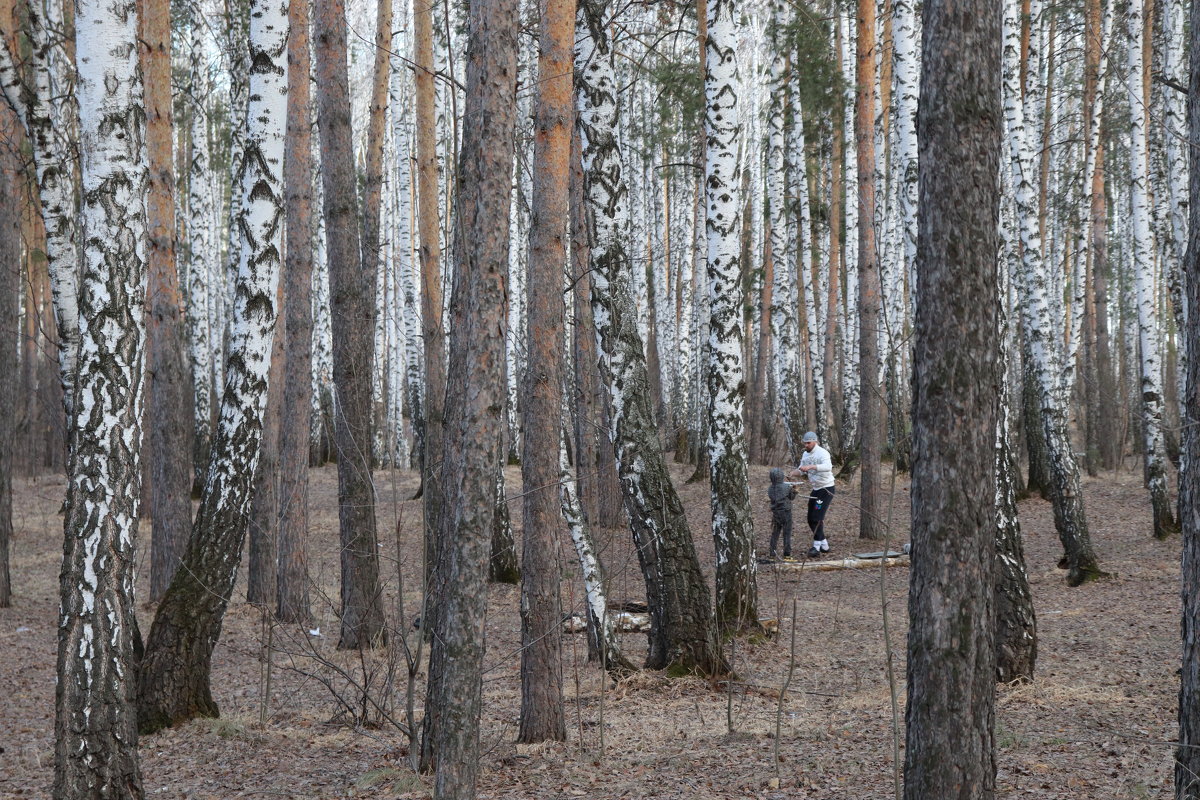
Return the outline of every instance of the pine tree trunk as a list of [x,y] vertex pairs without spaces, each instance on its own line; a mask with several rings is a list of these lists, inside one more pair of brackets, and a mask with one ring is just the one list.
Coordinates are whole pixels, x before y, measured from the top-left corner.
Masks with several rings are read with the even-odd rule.
[[275,316],[276,291],[282,244],[284,127],[286,118],[286,79],[287,4],[278,0],[254,0],[248,57],[257,67],[251,75],[243,145],[241,195],[235,227],[240,231],[241,247],[230,329],[231,358],[227,361],[225,390],[207,478],[184,558],[160,605],[151,628],[138,677],[138,726],[149,733],[199,716],[215,716],[218,712],[209,687],[211,658],[234,585],[247,525],[252,480],[258,461]]
[[[725,630],[758,627],[757,593],[753,525],[750,509],[742,406],[746,391],[742,350],[741,309],[739,283],[743,266],[739,239],[737,197],[740,171],[736,153],[738,104],[737,19],[734,0],[709,0],[705,65],[707,158],[706,162],[709,316],[708,353],[709,448],[712,522],[717,564],[715,608],[718,625]],[[761,356],[769,358],[769,347]]]
[[446,385],[445,331],[442,318],[443,306],[439,204],[438,160],[436,134],[436,103],[434,77],[432,3],[414,3],[413,8],[415,61],[416,156],[418,195],[419,256],[421,267],[421,303],[423,352],[425,375],[423,396],[424,412],[420,422],[423,448],[421,460],[425,541],[424,558],[427,583],[433,572],[438,546],[436,540],[443,504],[440,480]]
[[912,564],[909,601],[908,682],[904,795],[910,800],[939,797],[988,798],[995,797],[995,674],[993,589],[995,585],[997,396],[1002,376],[996,316],[999,305],[997,273],[1001,109],[997,81],[1001,66],[1001,10],[990,0],[954,3],[925,0],[923,24],[925,46],[919,115],[920,191],[915,323],[912,503]]
[[333,376],[338,398],[334,434],[338,466],[338,499],[341,540],[341,625],[338,648],[359,649],[381,645],[385,634],[380,591],[374,491],[371,479],[372,373],[374,365],[375,259],[360,259],[360,241],[346,56],[347,26],[343,0],[316,0],[314,7],[315,53],[325,227],[327,239],[333,343]]
[[306,623],[311,616],[306,541],[308,529],[308,447],[312,400],[312,319],[311,292],[313,263],[312,240],[313,230],[312,163],[310,49],[310,0],[291,0],[288,7],[290,32],[288,42],[288,101],[284,165],[284,184],[286,211],[285,233],[284,326],[285,335],[281,418],[288,421],[279,431],[279,483],[278,568],[276,587],[276,615],[281,621]]
[[74,392],[80,412],[70,415],[72,452],[69,466],[58,637],[55,738],[54,798],[139,798],[143,796],[137,752],[137,717],[133,703],[135,619],[133,590],[137,525],[141,487],[141,422],[145,332],[146,209],[147,171],[140,147],[143,140],[143,91],[138,59],[138,15],[134,1],[119,3],[80,2],[76,8],[81,183],[83,259],[79,298],[80,354]]
[[481,677],[488,592],[486,582],[491,531],[496,508],[495,475],[501,464],[504,418],[505,294],[508,259],[517,69],[517,0],[471,0],[469,7],[464,125],[455,220],[454,251],[456,260],[451,305],[448,397],[457,398],[447,409],[440,479],[446,502],[437,533],[439,548],[437,570],[441,592],[433,601],[442,609],[434,621],[421,764],[424,769],[436,769],[434,798],[473,798],[479,766],[479,721],[481,710]]
[[527,359],[522,401],[523,431],[521,461],[524,492],[521,604],[522,629],[520,742],[566,739],[562,688],[561,641],[562,604],[559,589],[562,566],[558,545],[562,525],[560,492],[556,490],[560,469],[565,307],[563,293],[570,202],[569,181],[574,109],[572,62],[575,18],[575,0],[543,0],[541,5],[527,290]]
[[593,316],[602,357],[601,364],[613,411],[611,432],[622,491],[646,585],[651,617],[650,647],[646,666],[721,674],[726,667],[717,647],[710,617],[712,608],[681,502],[670,481],[651,410],[648,380],[632,291],[632,265],[624,246],[628,239],[629,215],[623,165],[615,134],[620,130],[616,100],[615,59],[599,1],[580,2],[576,51],[578,102],[587,195],[590,210],[593,280]]
[[858,206],[859,340],[859,429],[861,468],[860,499],[860,538],[873,540],[884,539],[886,522],[882,512],[884,491],[881,479],[881,461],[885,432],[881,391],[879,343],[880,339],[882,290],[875,227],[876,210],[875,163],[876,47],[875,0],[858,0],[855,137],[858,172],[857,199]]
[[151,602],[162,598],[186,545],[191,521],[191,407],[183,357],[184,342],[183,305],[176,265],[174,199],[170,5],[169,0],[143,0],[140,37],[143,43],[142,70],[145,77],[146,147],[150,176],[147,200],[148,231],[147,338],[147,418],[154,421],[148,430],[149,512],[152,521]]
[[[0,375],[17,376],[19,368],[17,356],[20,331],[18,309],[21,292],[20,215],[18,203],[0,203]],[[14,463],[15,417],[11,411],[17,407],[18,381],[11,378],[0,382],[0,408],[11,410],[0,416],[0,608],[10,607],[12,600],[12,588],[10,566],[10,549],[13,530],[12,481]],[[13,198],[25,181],[25,172],[19,153],[10,143],[17,140],[19,123],[7,105],[0,107],[0,143],[0,197]]]

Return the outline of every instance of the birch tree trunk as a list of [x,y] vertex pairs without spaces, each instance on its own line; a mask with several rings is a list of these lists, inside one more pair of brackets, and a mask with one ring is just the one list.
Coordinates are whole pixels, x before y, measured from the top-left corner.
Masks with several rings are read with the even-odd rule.
[[1162,364],[1160,358],[1161,344],[1158,331],[1154,252],[1150,213],[1148,145],[1145,85],[1144,38],[1150,26],[1144,23],[1141,3],[1136,0],[1129,4],[1126,20],[1128,59],[1127,81],[1132,131],[1130,150],[1130,191],[1132,239],[1132,252],[1138,311],[1140,384],[1139,391],[1146,482],[1149,488],[1153,513],[1153,535],[1160,539],[1177,530],[1168,494],[1163,426]]
[[717,565],[715,606],[718,625],[726,631],[758,627],[756,568],[752,519],[750,515],[743,410],[746,386],[742,353],[743,346],[739,284],[741,277],[738,198],[739,168],[736,149],[739,129],[738,106],[737,19],[734,0],[708,0],[705,68],[707,157],[706,162],[709,321],[708,348],[709,457],[710,468],[712,523]]
[[522,467],[524,503],[521,603],[522,633],[520,742],[565,741],[561,654],[562,604],[559,592],[561,561],[556,532],[561,528],[562,493],[554,491],[560,473],[561,425],[565,306],[563,295],[570,199],[570,155],[574,115],[572,65],[576,0],[541,0],[539,49],[528,268],[527,360],[522,403]]
[[334,436],[338,459],[338,498],[341,545],[341,627],[338,646],[343,649],[359,649],[381,645],[385,634],[381,600],[371,451],[372,373],[374,358],[375,260],[361,257],[346,52],[347,25],[343,0],[316,0],[314,4],[315,50],[324,214],[327,238],[333,344],[333,378],[337,396]]
[[[1037,654],[1036,616],[1026,569],[1016,498],[1016,479],[1019,474],[1019,465],[1011,446],[1012,434],[1011,423],[1014,400],[1021,397],[1020,382],[1008,379],[1016,370],[1002,367],[995,446],[996,514],[996,535],[995,642],[997,682],[1006,683],[1022,679],[1032,680]],[[1002,365],[1012,365],[1015,359],[1017,333],[1010,325],[1006,309],[1011,293],[1012,262],[1019,259],[1015,238],[1014,209],[1011,200],[1011,180],[1001,166],[1001,237],[1003,241],[998,275],[1000,288],[997,321]]]
[[1064,565],[1068,570],[1067,583],[1072,586],[1103,576],[1090,543],[1077,465],[1068,439],[1065,401],[1059,389],[1059,357],[1047,298],[1045,270],[1042,262],[1036,205],[1032,183],[1032,159],[1024,122],[1024,110],[1018,83],[1019,21],[1016,0],[1006,0],[1004,7],[1004,93],[1006,130],[1011,142],[1010,164],[1023,255],[1017,283],[1020,298],[1021,322],[1029,355],[1029,369],[1034,371],[1040,404],[1040,414],[1053,484],[1051,498],[1054,507],[1056,527],[1065,552]]
[[311,615],[306,543],[308,528],[308,447],[312,402],[312,310],[311,305],[313,220],[310,49],[310,0],[289,0],[287,123],[284,160],[285,224],[285,285],[284,292],[285,336],[281,417],[287,421],[279,431],[279,484],[278,567],[275,602],[277,618],[285,622],[307,622]]
[[135,666],[134,567],[141,484],[141,418],[145,331],[146,209],[147,171],[143,155],[143,90],[138,58],[138,14],[134,1],[111,3],[79,2],[75,10],[80,125],[83,257],[80,302],[79,368],[74,388],[77,408],[70,418],[73,450],[69,465],[64,552],[60,581],[53,796],[77,798],[139,798],[143,796],[137,751],[137,718],[133,702]]
[[434,798],[473,798],[479,766],[479,726],[489,547],[496,506],[493,481],[501,460],[505,388],[504,383],[505,335],[504,301],[508,262],[517,67],[517,0],[471,0],[467,22],[466,99],[455,224],[455,268],[451,311],[448,397],[457,398],[447,409],[441,476],[445,506],[439,521],[437,571],[442,592],[434,601],[442,608],[434,621],[421,763],[424,769],[436,769]]
[[623,162],[615,137],[620,128],[616,101],[615,58],[599,0],[585,0],[579,4],[576,56],[577,95],[587,198],[590,209],[591,264],[594,284],[592,309],[604,378],[612,406],[611,434],[622,490],[647,590],[651,619],[650,646],[646,665],[651,668],[674,667],[714,675],[727,669],[717,647],[711,620],[711,606],[681,502],[670,481],[651,410],[648,379],[631,286],[632,265],[625,247],[629,230],[629,214]]
[[919,223],[915,303],[912,523],[913,550],[909,600],[908,693],[904,796],[910,800],[939,797],[990,798],[996,794],[994,606],[996,526],[995,493],[997,402],[1002,378],[996,316],[999,305],[997,273],[1001,105],[999,96],[1001,12],[991,0],[944,3],[940,0],[925,0],[923,26],[925,44],[918,129],[920,146]]
[[286,46],[288,34],[287,4],[281,0],[253,0],[249,41],[250,99],[247,111],[237,227],[241,244],[230,331],[230,357],[226,366],[226,384],[206,482],[183,560],[160,605],[149,634],[138,677],[138,724],[143,732],[152,732],[200,716],[217,716],[218,710],[209,687],[211,658],[233,588],[247,526],[252,480],[258,461],[276,310],[276,291],[282,244],[284,130],[286,117]]
[[0,84],[7,100],[22,123],[31,146],[45,232],[45,246],[59,347],[58,359],[66,416],[69,421],[74,411],[74,385],[80,338],[79,305],[79,257],[78,225],[80,186],[74,158],[63,156],[79,152],[79,123],[71,61],[68,52],[62,3],[30,3],[26,7],[30,20],[30,68],[33,80],[28,84],[21,81],[7,41],[0,43]]

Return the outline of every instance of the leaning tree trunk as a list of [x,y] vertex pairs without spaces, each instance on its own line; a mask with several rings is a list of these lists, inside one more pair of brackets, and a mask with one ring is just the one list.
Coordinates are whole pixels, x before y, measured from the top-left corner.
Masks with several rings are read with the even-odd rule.
[[286,210],[284,292],[285,334],[281,418],[288,421],[279,431],[279,478],[278,571],[276,583],[276,615],[283,622],[305,622],[311,617],[306,542],[308,527],[308,448],[312,400],[312,318],[311,295],[313,256],[311,244],[313,232],[311,93],[309,30],[310,0],[291,0],[288,7],[290,32],[288,43],[288,101],[284,167],[284,185]]
[[[997,335],[1001,344],[1001,363],[1009,366],[1004,368],[1003,387],[999,394],[996,440],[996,589],[995,594],[997,681],[1002,682],[1032,678],[1037,652],[1036,618],[1025,563],[1016,499],[1019,464],[1011,445],[1014,400],[1020,400],[1023,394],[1021,382],[1007,379],[1012,375],[1017,333],[1009,323],[1007,307],[1011,297],[1011,276],[1016,273],[1019,258],[1015,229],[1015,210],[1011,194],[1011,181],[1006,171],[1000,170],[1001,198],[1000,230],[1003,243],[999,270],[1000,298]],[[1002,150],[1002,162],[1006,155],[1006,144]]]
[[1157,294],[1155,290],[1155,269],[1150,217],[1148,146],[1143,44],[1149,26],[1143,24],[1142,3],[1131,2],[1127,13],[1128,87],[1132,134],[1130,151],[1131,171],[1130,189],[1133,267],[1138,310],[1140,385],[1139,391],[1146,481],[1149,489],[1153,514],[1153,536],[1163,538],[1177,529],[1168,494],[1163,424],[1162,370],[1157,315]]
[[673,667],[713,675],[726,671],[712,625],[710,600],[680,499],[669,479],[652,412],[649,382],[631,285],[633,265],[624,244],[629,239],[629,208],[623,161],[615,139],[619,128],[615,58],[600,0],[584,0],[579,5],[576,53],[577,95],[587,198],[590,209],[593,317],[600,349],[602,370],[612,406],[611,434],[625,504],[646,586],[651,619],[650,645],[646,665],[651,668]]
[[465,110],[455,225],[454,252],[457,260],[452,295],[447,396],[456,400],[448,404],[440,476],[445,505],[438,521],[438,583],[443,591],[433,600],[441,609],[434,620],[421,763],[422,769],[436,769],[435,798],[473,798],[479,766],[479,721],[481,710],[481,677],[488,592],[486,582],[493,519],[496,507],[494,475],[500,467],[504,420],[505,297],[508,262],[517,67],[517,0],[471,0],[469,11]]
[[912,506],[912,568],[910,577],[905,770],[905,798],[993,798],[996,779],[994,728],[995,672],[993,597],[996,536],[995,488],[997,399],[1002,378],[996,316],[999,306],[997,271],[1001,111],[999,94],[1001,11],[991,0],[925,0],[923,24],[925,46],[919,117],[919,227],[915,296]]
[[[1182,659],[1179,701],[1179,745],[1175,754],[1175,796],[1177,800],[1200,800],[1200,643],[1200,357],[1188,361],[1186,391],[1183,401],[1183,438],[1186,455],[1180,480],[1182,539]],[[1200,169],[1195,168],[1194,149],[1189,184],[1189,237],[1184,265],[1187,299],[1190,309],[1200,308]],[[1190,18],[1190,74],[1187,112],[1188,134],[1192,141],[1200,141],[1200,3],[1193,3]],[[1200,313],[1188,316],[1186,334],[1190,354],[1200,354]]]
[[[758,627],[757,594],[753,522],[750,512],[743,413],[746,385],[742,356],[743,342],[740,282],[742,267],[738,201],[740,180],[737,149],[738,129],[737,9],[734,0],[708,0],[705,85],[706,97],[706,176],[707,204],[709,324],[707,356],[709,365],[707,373],[712,528],[717,562],[715,609],[718,623],[723,630]],[[768,359],[769,351],[759,355]]]
[[135,672],[134,567],[141,481],[141,425],[143,372],[147,170],[143,158],[142,80],[138,60],[138,17],[135,1],[78,3],[76,7],[76,48],[81,136],[83,266],[80,297],[80,354],[75,390],[79,411],[69,416],[73,451],[69,464],[64,553],[61,571],[56,700],[54,798],[142,798],[137,749],[137,715],[133,704]]
[[314,13],[318,116],[333,337],[333,375],[337,396],[334,436],[338,466],[338,497],[341,556],[341,624],[338,648],[359,649],[380,645],[385,634],[380,587],[374,492],[371,476],[372,372],[374,355],[375,279],[374,258],[361,258],[346,54],[347,28],[344,0],[315,0]]
[[1054,340],[1046,287],[1046,277],[1042,260],[1036,205],[1032,184],[1032,157],[1026,135],[1023,106],[1018,80],[1018,62],[1020,26],[1018,0],[1004,0],[1004,107],[1007,135],[1010,139],[1010,163],[1022,249],[1021,268],[1017,280],[1022,327],[1029,356],[1028,368],[1034,372],[1040,405],[1040,414],[1053,484],[1052,497],[1057,531],[1064,548],[1068,584],[1072,586],[1103,576],[1090,542],[1080,484],[1079,472],[1068,437],[1066,404],[1059,383],[1059,343]]
[[210,685],[211,658],[233,588],[247,526],[252,479],[257,465],[276,312],[276,288],[282,243],[282,178],[287,85],[286,46],[288,31],[287,4],[281,0],[253,0],[249,49],[251,71],[238,218],[241,246],[230,333],[230,356],[227,362],[225,389],[207,477],[185,556],[154,618],[138,678],[138,723],[143,732],[151,732],[200,716],[218,715]]
[[560,476],[561,422],[565,340],[563,329],[566,311],[563,293],[570,200],[570,158],[574,116],[572,56],[575,20],[574,0],[544,0],[541,4],[528,272],[526,363],[521,407],[523,431],[521,460],[524,490],[521,607],[522,626],[520,742],[565,741],[561,654],[562,604],[559,589],[562,565],[558,545],[562,524],[560,492],[555,490]]

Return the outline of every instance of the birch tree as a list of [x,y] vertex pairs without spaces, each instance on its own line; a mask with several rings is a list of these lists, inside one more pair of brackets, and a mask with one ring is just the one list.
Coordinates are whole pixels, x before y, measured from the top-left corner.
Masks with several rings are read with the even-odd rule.
[[[1200,423],[1200,357],[1188,360],[1186,389],[1183,404],[1183,443],[1185,455],[1180,477],[1180,512],[1183,538],[1181,573],[1182,627],[1182,657],[1179,700],[1179,744],[1175,754],[1175,800],[1197,800],[1200,796],[1200,647]],[[1188,185],[1188,212],[1189,234],[1184,267],[1185,287],[1189,308],[1200,308],[1200,173],[1194,158]],[[1189,56],[1190,75],[1187,109],[1187,133],[1191,141],[1200,141],[1200,3],[1192,3],[1190,17]],[[1200,353],[1200,315],[1190,314],[1185,331],[1189,353]]]
[[708,447],[710,462],[712,523],[717,565],[715,610],[719,625],[727,630],[758,626],[756,575],[753,528],[749,502],[743,410],[746,388],[742,351],[743,346],[739,285],[742,271],[738,197],[740,177],[736,148],[739,129],[736,4],[731,0],[708,0],[705,70],[706,116],[706,201],[707,209],[709,325],[707,355],[709,366],[707,373],[709,413]]
[[912,523],[913,553],[910,580],[904,797],[913,800],[935,797],[990,798],[996,793],[994,612],[996,416],[1001,377],[996,315],[998,307],[997,272],[1000,151],[1001,12],[991,0],[945,3],[940,0],[925,0],[923,22],[925,48],[918,125],[920,149],[919,224],[915,297]]
[[1019,79],[1020,27],[1019,0],[1004,0],[1004,112],[1006,135],[1010,140],[1010,167],[1022,254],[1017,280],[1021,323],[1030,358],[1027,369],[1032,370],[1038,393],[1041,426],[1048,454],[1053,485],[1051,494],[1057,531],[1064,548],[1068,585],[1075,586],[1103,575],[1091,546],[1085,514],[1078,469],[1067,434],[1067,408],[1060,382],[1060,356],[1050,312],[1032,176],[1033,164]]
[[24,129],[32,149],[36,181],[46,236],[45,245],[59,347],[58,351],[59,379],[63,386],[64,406],[68,420],[74,412],[74,386],[79,343],[79,186],[74,159],[63,155],[79,152],[78,110],[67,43],[62,3],[30,3],[26,8],[30,21],[30,81],[22,81],[7,40],[0,42],[0,87]]
[[226,383],[206,481],[184,558],[160,605],[149,634],[138,677],[138,726],[146,733],[199,716],[215,716],[219,713],[210,688],[211,658],[234,585],[247,525],[252,479],[257,465],[276,312],[276,292],[282,245],[284,136],[286,112],[288,14],[283,0],[253,0],[248,58],[251,68],[239,191],[242,197],[236,222],[241,242],[230,333],[230,354],[226,367]]
[[711,622],[711,602],[700,569],[682,505],[669,479],[652,412],[647,371],[632,292],[632,264],[625,245],[629,237],[629,206],[623,160],[615,138],[620,126],[616,93],[615,56],[602,6],[597,0],[583,0],[579,5],[575,54],[578,110],[590,229],[593,286],[592,307],[603,377],[609,393],[612,417],[610,431],[624,500],[646,586],[651,619],[650,646],[646,664],[651,668],[677,667],[712,675],[725,671]]
[[1151,26],[1144,24],[1141,2],[1130,2],[1127,13],[1128,61],[1127,83],[1132,131],[1130,146],[1130,220],[1132,232],[1132,253],[1136,291],[1139,344],[1140,389],[1139,394],[1145,464],[1145,477],[1150,493],[1153,516],[1153,530],[1155,538],[1163,538],[1176,529],[1167,487],[1166,456],[1163,435],[1163,409],[1161,350],[1157,312],[1158,299],[1155,290],[1155,269],[1150,210],[1146,83],[1143,56],[1146,31]]
[[141,485],[141,430],[146,252],[146,210],[147,170],[140,147],[144,137],[143,92],[138,56],[138,14],[135,3],[78,3],[76,9],[76,45],[80,130],[83,264],[79,298],[80,339],[74,413],[70,414],[73,453],[69,462],[64,551],[60,582],[55,731],[54,797],[141,798],[142,790],[137,751],[137,716],[133,705],[135,620],[134,599],[135,549]]

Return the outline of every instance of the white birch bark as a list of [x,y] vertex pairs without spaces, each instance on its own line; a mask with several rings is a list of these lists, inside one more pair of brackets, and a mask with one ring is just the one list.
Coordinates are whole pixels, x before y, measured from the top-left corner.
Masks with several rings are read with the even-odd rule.
[[1140,360],[1140,400],[1145,457],[1145,472],[1153,510],[1153,530],[1156,538],[1162,538],[1177,529],[1167,492],[1165,447],[1162,428],[1163,419],[1162,371],[1155,285],[1154,246],[1151,225],[1147,115],[1147,100],[1145,93],[1144,37],[1147,31],[1140,2],[1130,2],[1125,22],[1128,46],[1127,84],[1132,132],[1130,147],[1130,198],[1131,250],[1136,291]]
[[1187,222],[1189,165],[1187,151],[1188,132],[1186,114],[1186,95],[1176,87],[1188,86],[1188,68],[1185,56],[1185,3],[1181,0],[1161,0],[1163,46],[1161,66],[1161,77],[1175,86],[1164,86],[1162,99],[1164,152],[1166,162],[1167,196],[1161,200],[1168,205],[1174,257],[1176,265],[1182,261],[1186,253],[1188,230]]
[[[793,441],[791,420],[795,414],[795,312],[794,251],[789,242],[788,210],[785,199],[787,174],[785,117],[788,103],[787,75],[785,71],[785,44],[782,31],[788,20],[782,0],[771,0],[771,47],[767,161],[765,174],[767,185],[767,201],[773,274],[771,328],[773,383],[775,394],[764,406],[777,410],[777,418],[782,421],[789,453],[796,452],[798,442]],[[759,392],[765,392],[768,387],[759,387]]]
[[1054,485],[1052,495],[1057,530],[1066,552],[1069,585],[1076,585],[1100,575],[1088,534],[1077,466],[1067,434],[1067,412],[1058,389],[1060,362],[1059,344],[1054,338],[1054,329],[1047,293],[1037,213],[1037,197],[1034,187],[1034,162],[1028,138],[1019,80],[1020,46],[1020,0],[1004,0],[1004,97],[1006,134],[1009,140],[1010,167],[1022,256],[1016,282],[1019,292],[1021,325],[1033,363],[1028,366],[1035,372],[1041,403],[1041,414]]
[[749,505],[743,411],[745,387],[741,306],[740,302],[741,258],[739,192],[741,182],[736,148],[739,129],[737,38],[737,6],[730,0],[709,0],[705,79],[707,155],[706,160],[709,322],[708,349],[709,439],[712,522],[717,564],[716,603],[718,619],[726,628],[757,625],[756,563]]
[[5,97],[22,123],[32,148],[38,192],[46,237],[46,252],[59,346],[58,357],[66,414],[69,419],[74,409],[74,379],[79,348],[79,258],[78,223],[80,186],[73,154],[78,152],[78,111],[71,73],[73,68],[63,37],[66,28],[62,14],[63,4],[55,2],[33,3],[27,6],[30,19],[32,80],[30,86],[22,85],[6,40],[0,43],[0,81]]
[[583,0],[579,5],[576,52],[577,97],[587,200],[591,213],[589,223],[593,285],[592,308],[602,372],[609,393],[612,415],[611,432],[622,488],[651,609],[650,650],[646,665],[656,669],[672,664],[708,673],[724,667],[710,627],[711,608],[682,506],[669,478],[654,429],[643,345],[638,333],[631,272],[635,272],[626,249],[630,231],[629,202],[624,163],[617,141],[620,125],[614,52],[600,3],[595,0]]
[[[54,797],[142,797],[137,751],[137,714],[130,701],[134,694],[134,570],[141,481],[141,421],[145,324],[147,166],[142,145],[144,138],[143,94],[137,42],[138,16],[133,1],[109,3],[83,1],[76,8],[82,207],[83,272],[79,298],[80,332],[74,408],[68,407],[73,453],[70,459],[63,567],[61,571],[56,700]],[[71,163],[51,181],[70,182]],[[72,272],[74,247],[68,238],[69,252]]]
[[841,423],[841,442],[844,449],[854,447],[857,440],[860,381],[858,373],[859,343],[858,299],[859,295],[858,246],[859,205],[857,196],[858,168],[853,147],[849,146],[854,131],[856,26],[851,22],[854,11],[838,14],[839,37],[841,42],[840,61],[844,87],[843,96],[845,149],[844,212],[844,239],[842,263],[845,275],[839,319],[842,390],[843,405]]
[[197,6],[189,32],[188,61],[190,83],[189,100],[191,104],[188,170],[187,261],[185,265],[189,351],[194,390],[194,463],[199,478],[206,464],[211,440],[214,403],[211,288],[212,275],[219,274],[220,265],[215,246],[218,236],[215,224],[218,203],[214,193],[209,130],[209,98],[210,84],[207,63],[205,30],[208,22]]

